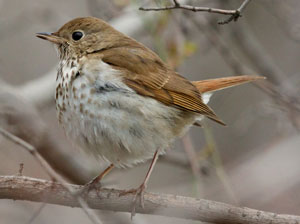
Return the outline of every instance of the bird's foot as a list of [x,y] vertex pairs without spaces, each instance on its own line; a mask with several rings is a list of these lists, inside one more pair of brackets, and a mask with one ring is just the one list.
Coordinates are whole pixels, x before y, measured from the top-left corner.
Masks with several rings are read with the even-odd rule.
[[119,194],[119,196],[123,196],[129,194],[134,194],[133,200],[132,202],[131,219],[132,219],[135,214],[137,203],[138,198],[140,198],[140,205],[144,210],[144,195],[146,187],[145,183],[142,183],[138,188],[134,189],[126,190]]
[[77,194],[83,197],[85,197],[93,190],[95,190],[98,196],[99,196],[99,192],[101,189],[101,184],[96,178],[92,180],[84,185],[83,188],[78,191]]
[[83,186],[83,190],[82,188],[78,193],[80,195],[86,196],[91,190],[95,190],[97,194],[97,196],[99,196],[99,192],[101,189],[101,185],[100,183],[102,179],[105,175],[111,171],[114,166],[113,164],[110,164],[104,171],[94,178],[89,182]]

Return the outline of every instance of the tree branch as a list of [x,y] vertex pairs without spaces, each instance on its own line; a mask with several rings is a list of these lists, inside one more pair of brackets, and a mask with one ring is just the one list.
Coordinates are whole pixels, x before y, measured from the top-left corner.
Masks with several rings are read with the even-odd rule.
[[235,9],[235,13],[233,14],[227,19],[223,21],[218,22],[219,25],[224,25],[230,23],[231,21],[235,21],[236,22],[239,18],[240,17],[242,16],[241,13],[250,2],[252,0],[245,0],[240,7],[236,10]]
[[177,9],[182,9],[195,12],[204,12],[221,14],[225,15],[229,15],[231,16],[227,19],[223,21],[218,22],[218,24],[222,25],[230,23],[232,21],[236,21],[242,16],[241,14],[242,12],[250,2],[252,0],[245,0],[238,9],[234,10],[228,10],[216,8],[204,7],[199,7],[188,5],[180,4],[177,0],[173,0],[174,4],[170,6],[160,7],[140,7],[139,10],[146,11],[161,11]]
[[[276,224],[294,224],[300,222],[300,217],[291,215],[283,215],[246,208],[236,207],[228,204],[201,199],[164,194],[145,193],[145,207],[144,209],[139,206],[136,207],[136,213],[151,214],[188,219],[198,220],[206,222],[234,224],[240,223],[247,224],[265,224],[269,223]],[[61,183],[54,182],[22,176],[0,176],[0,198],[5,199],[22,200],[61,205],[72,207],[80,207],[79,203]],[[131,205],[134,194],[128,194],[123,196],[119,196],[122,191],[113,189],[103,189],[97,192],[93,190],[88,193],[85,199],[91,208],[96,209],[125,212],[131,212]],[[81,190],[83,186],[75,185],[68,185],[76,190]]]
[[86,183],[99,172],[90,163],[88,167],[83,161],[83,158],[79,156],[75,157],[70,154],[67,149],[68,147],[64,141],[62,141],[63,136],[58,135],[51,130],[45,123],[41,117],[40,113],[36,109],[30,102],[21,95],[18,94],[18,89],[0,81],[0,126],[14,135],[22,139],[36,148],[36,149],[47,161],[55,170],[76,184],[82,184]]
[[77,191],[73,189],[71,185],[65,184],[65,182],[63,178],[57,173],[55,171],[49,164],[39,153],[34,146],[33,146],[21,139],[0,127],[0,134],[2,135],[16,144],[21,146],[24,149],[30,153],[47,173],[54,181],[59,181],[61,186],[65,189],[65,191],[69,192],[70,196],[74,199],[83,210],[86,214],[92,223],[96,224],[100,224],[102,223],[98,217],[93,211],[89,210],[88,204],[83,199],[78,193],[77,195]]

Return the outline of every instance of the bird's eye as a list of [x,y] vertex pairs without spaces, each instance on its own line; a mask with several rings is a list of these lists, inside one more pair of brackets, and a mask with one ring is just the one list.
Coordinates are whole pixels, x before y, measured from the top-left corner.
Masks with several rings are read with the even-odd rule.
[[72,33],[72,39],[76,41],[80,40],[83,36],[83,32],[79,31],[76,31]]

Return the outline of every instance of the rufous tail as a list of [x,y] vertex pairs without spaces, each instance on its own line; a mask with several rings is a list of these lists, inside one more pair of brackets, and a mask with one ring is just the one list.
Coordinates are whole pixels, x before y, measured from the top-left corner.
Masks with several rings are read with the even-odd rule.
[[[236,76],[221,78],[204,80],[198,81],[194,81],[192,82],[193,84],[199,91],[201,93],[213,92],[216,91],[235,86],[249,82],[255,81],[256,80],[265,79],[265,77],[261,76],[252,76],[247,75],[243,76]],[[211,111],[211,115],[206,115],[209,119],[213,120],[218,123],[224,125],[226,125],[223,121],[216,116],[212,110]]]
[[244,76],[236,76],[221,78],[204,80],[198,81],[194,81],[192,82],[200,92],[200,93],[211,92],[220,90],[231,87],[249,82],[255,81],[256,80],[265,79],[265,77],[261,76],[254,76],[246,75]]

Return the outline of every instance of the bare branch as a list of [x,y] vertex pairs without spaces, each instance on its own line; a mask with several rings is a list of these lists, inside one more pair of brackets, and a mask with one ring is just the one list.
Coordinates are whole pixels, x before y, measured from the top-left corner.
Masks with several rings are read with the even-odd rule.
[[182,9],[195,12],[204,12],[221,14],[226,15],[230,15],[230,17],[224,21],[220,21],[218,24],[222,25],[230,23],[232,21],[236,21],[242,16],[241,14],[242,12],[250,2],[252,0],[245,0],[238,9],[234,10],[228,10],[215,8],[205,7],[199,7],[188,5],[180,4],[177,0],[173,0],[174,4],[170,6],[160,7],[140,7],[139,10],[146,11],[161,11],[177,9]]
[[[145,214],[151,214],[197,220],[219,224],[223,223],[232,224],[242,223],[247,224],[265,224],[269,223],[276,224],[286,223],[287,224],[292,224],[300,222],[300,217],[298,216],[277,214],[269,212],[260,211],[255,209],[236,207],[228,204],[201,199],[164,194],[145,193],[145,208],[137,207],[135,212]],[[78,201],[60,183],[27,177],[11,176],[0,176],[0,198],[4,199],[23,200],[39,202],[45,202],[51,204],[55,204],[73,207],[80,207]],[[96,209],[125,212],[131,212],[131,205],[134,194],[119,196],[122,191],[113,189],[103,189],[97,192],[91,190],[85,198],[91,208]],[[72,189],[81,190],[83,186],[75,185],[69,185]]]
[[199,178],[200,170],[201,170],[197,155],[190,136],[187,133],[182,139],[183,147],[187,156],[189,160],[192,171],[195,179],[196,179],[197,183],[199,183]]
[[176,5],[161,7],[151,7],[147,8],[143,7],[140,7],[139,10],[146,11],[162,11],[176,9],[183,9],[195,12],[199,12],[200,11],[205,12],[222,14],[227,15],[233,15],[235,14],[237,10],[227,10],[214,8],[204,7],[199,7],[187,5],[180,5],[179,3]]
[[26,224],[32,224],[34,221],[45,207],[47,204],[48,203],[42,203],[39,207],[37,211],[35,211],[31,218],[30,218]]
[[83,210],[94,224],[98,224],[101,223],[101,222],[95,213],[91,212],[92,211],[87,208],[89,208],[87,204],[80,195],[78,195],[71,185],[66,184],[63,178],[53,170],[53,169],[48,163],[39,153],[35,148],[35,147],[31,145],[23,140],[12,134],[0,127],[0,134],[2,135],[16,144],[19,145],[33,155],[36,160],[44,169],[47,173],[54,181],[58,181],[71,195],[78,203]]
[[235,21],[236,22],[239,18],[239,17],[243,16],[241,14],[242,12],[245,8],[250,2],[252,0],[245,0],[240,7],[236,10],[235,9],[235,13],[233,14],[227,19],[223,21],[218,22],[218,24],[223,25],[230,23],[231,21]]
[[56,73],[57,73],[56,68],[53,68],[53,69],[46,73],[41,75],[40,77],[33,80],[31,80],[16,88],[16,91],[28,101],[34,105],[41,107],[49,104],[49,102],[54,102],[55,81]]
[[[68,148],[71,148],[63,140],[64,136],[58,135],[52,131],[52,129],[47,127],[40,114],[32,103],[28,102],[28,100],[24,99],[24,95],[18,94],[19,88],[10,86],[0,80],[0,126],[4,129],[34,146],[41,155],[55,170],[71,181],[77,184],[82,184],[86,183],[99,171],[90,163],[88,167],[83,161],[83,157],[79,156],[73,157],[75,156],[70,155]],[[40,95],[39,93],[34,95]],[[15,121],[13,122],[7,122],[9,121]]]

